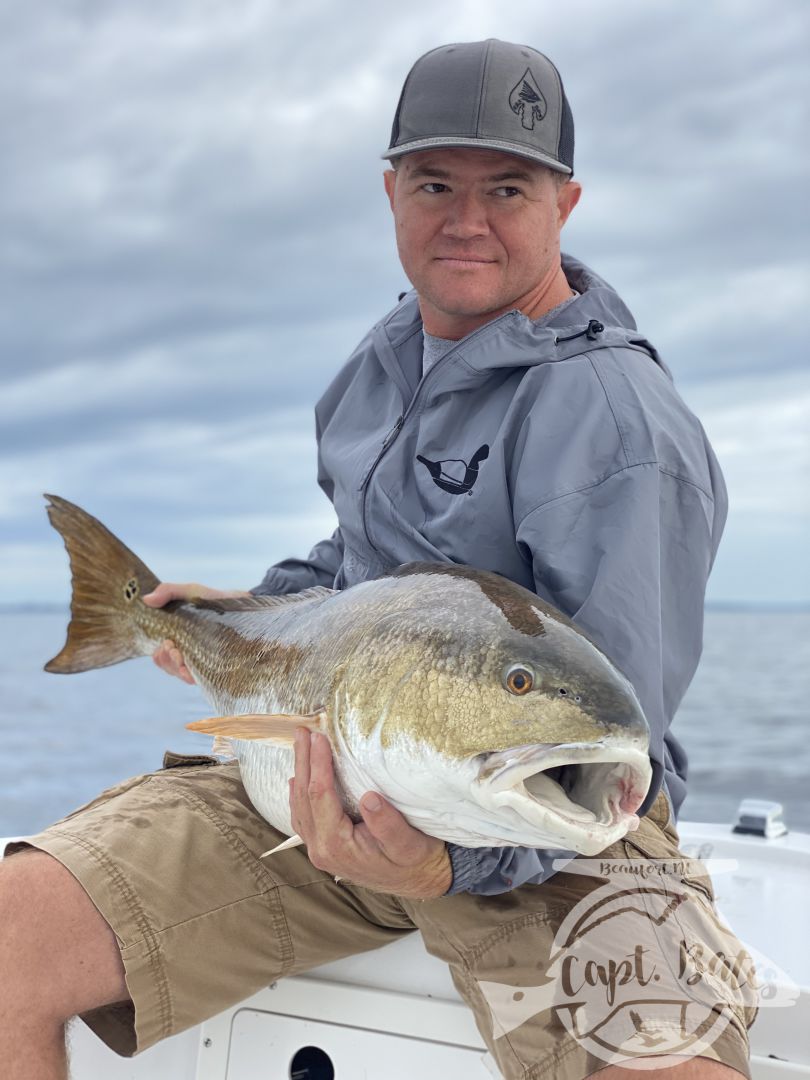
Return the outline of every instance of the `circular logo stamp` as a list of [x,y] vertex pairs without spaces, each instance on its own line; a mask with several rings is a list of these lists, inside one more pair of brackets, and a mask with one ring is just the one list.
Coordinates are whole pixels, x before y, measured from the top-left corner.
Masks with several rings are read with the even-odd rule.
[[792,1004],[789,978],[781,996],[759,984],[753,955],[722,922],[711,902],[694,879],[707,876],[701,862],[644,860],[575,860],[564,869],[604,879],[570,910],[556,933],[542,986],[525,987],[479,982],[492,1014],[494,1038],[504,1036],[540,1012],[549,1011],[566,1032],[598,1059],[641,1070],[661,1066],[652,1056],[697,1056],[705,1053],[731,1021],[744,1026],[759,1004]]

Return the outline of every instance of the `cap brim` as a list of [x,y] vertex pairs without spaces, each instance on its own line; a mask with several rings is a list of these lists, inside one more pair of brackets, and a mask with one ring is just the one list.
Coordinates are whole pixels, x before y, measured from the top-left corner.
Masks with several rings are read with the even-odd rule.
[[554,171],[569,175],[573,175],[573,170],[548,154],[521,144],[490,138],[435,136],[411,141],[388,149],[380,157],[388,160],[419,151],[440,148],[468,148],[497,151],[520,157],[541,164]]

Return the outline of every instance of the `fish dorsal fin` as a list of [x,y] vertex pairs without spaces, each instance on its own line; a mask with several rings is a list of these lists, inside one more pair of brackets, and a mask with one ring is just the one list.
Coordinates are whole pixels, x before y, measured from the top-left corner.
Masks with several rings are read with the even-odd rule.
[[229,612],[253,612],[299,602],[332,596],[337,591],[321,586],[315,586],[299,592],[279,595],[265,595],[224,598],[190,598],[187,602],[200,609],[209,610],[222,614]]
[[309,714],[246,714],[208,718],[186,724],[186,729],[229,739],[258,740],[268,740],[290,747],[294,742],[297,728],[305,727],[311,731],[324,731],[325,712],[320,710]]

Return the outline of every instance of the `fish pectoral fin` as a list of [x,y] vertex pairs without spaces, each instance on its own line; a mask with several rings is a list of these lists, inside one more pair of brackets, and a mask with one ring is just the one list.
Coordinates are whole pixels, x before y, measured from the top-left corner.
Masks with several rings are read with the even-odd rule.
[[298,834],[294,834],[286,840],[275,847],[261,854],[258,858],[263,858],[270,855],[301,845],[305,842],[303,840]]
[[189,730],[232,739],[253,740],[268,740],[291,746],[294,742],[296,729],[303,726],[311,731],[322,731],[324,727],[325,713],[320,710],[309,714],[245,714],[214,717],[188,723],[185,727]]

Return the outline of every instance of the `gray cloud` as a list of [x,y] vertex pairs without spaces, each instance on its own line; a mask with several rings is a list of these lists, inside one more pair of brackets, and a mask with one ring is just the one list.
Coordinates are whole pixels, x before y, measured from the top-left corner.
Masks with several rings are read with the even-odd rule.
[[[167,555],[191,531],[201,537],[194,566],[256,576],[254,564],[315,541],[332,518],[315,486],[311,406],[345,355],[407,284],[395,256],[379,161],[403,77],[417,54],[444,41],[496,36],[535,43],[560,65],[577,123],[577,172],[586,192],[565,234],[565,247],[591,264],[620,290],[688,394],[719,384],[757,403],[776,374],[785,388],[806,362],[801,319],[810,278],[807,256],[807,6],[800,0],[719,2],[702,8],[671,2],[572,3],[549,10],[525,2],[495,16],[490,5],[471,0],[446,10],[424,0],[385,10],[367,0],[346,7],[326,0],[284,7],[251,0],[114,5],[89,0],[58,5],[44,20],[34,6],[6,7],[0,14],[0,276],[0,518],[7,589],[30,595],[50,544],[36,494],[45,487],[119,516],[121,531],[143,528]],[[747,506],[765,479],[740,475],[734,486]]]

